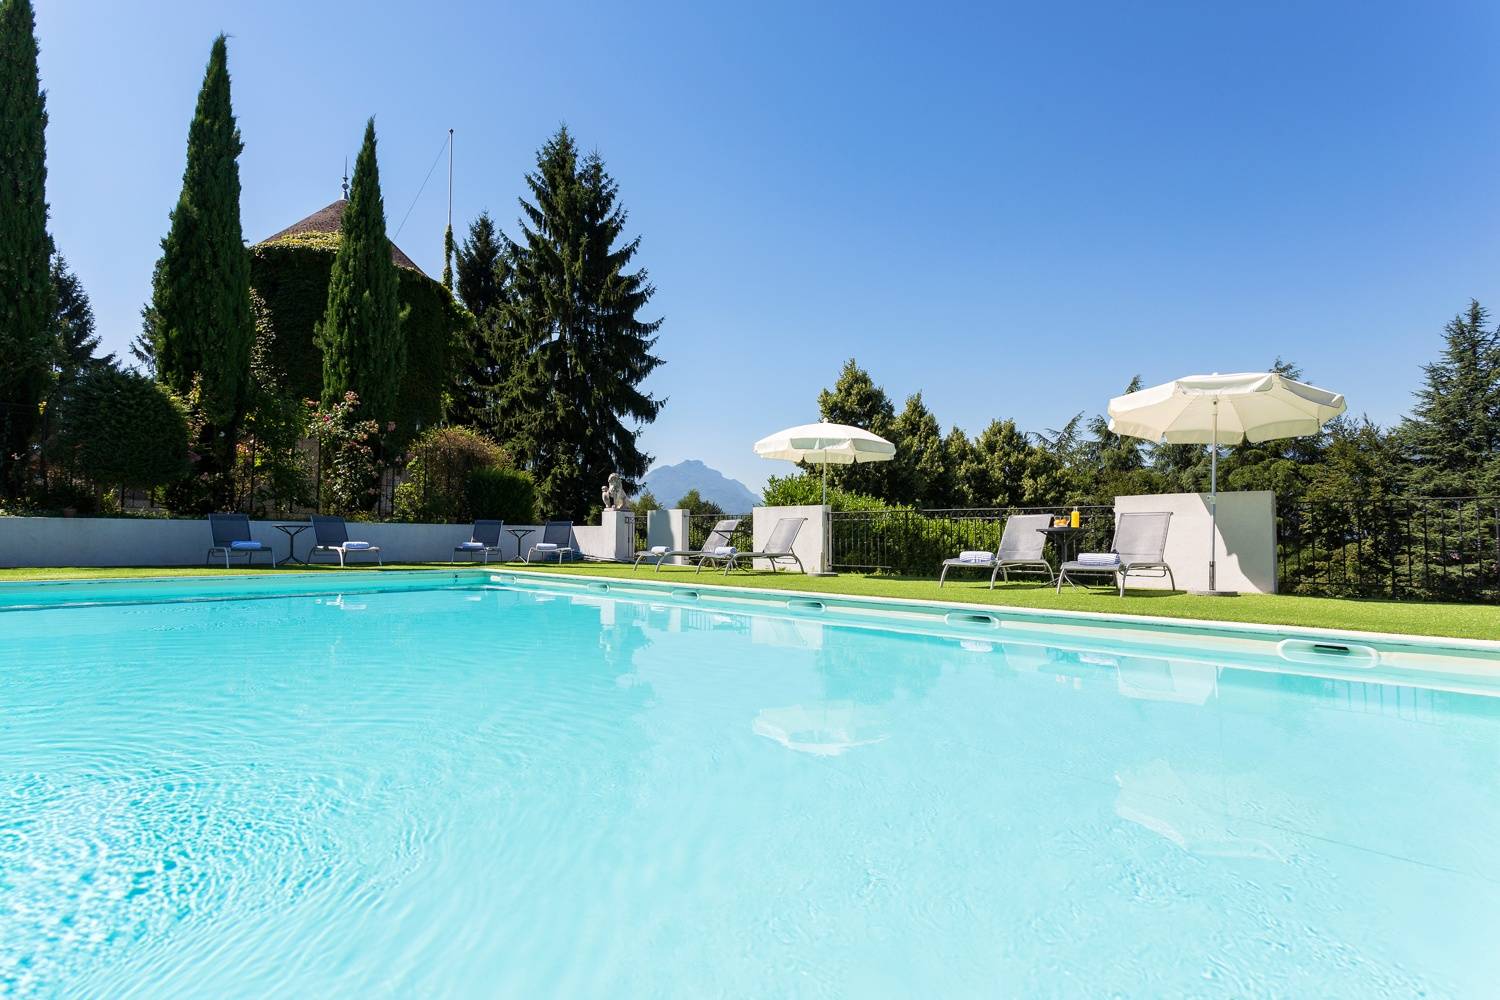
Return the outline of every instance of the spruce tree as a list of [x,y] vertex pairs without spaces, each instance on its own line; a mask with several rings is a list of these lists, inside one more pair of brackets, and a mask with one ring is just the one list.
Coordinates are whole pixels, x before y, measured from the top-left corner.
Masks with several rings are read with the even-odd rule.
[[468,310],[482,320],[504,301],[509,270],[504,254],[504,242],[487,211],[482,213],[470,226],[468,236],[456,251],[456,275],[458,296]]
[[507,366],[500,399],[505,444],[518,459],[533,470],[542,502],[553,512],[581,517],[598,504],[599,490],[610,472],[620,472],[630,489],[649,467],[651,458],[637,447],[637,429],[657,416],[663,402],[640,390],[640,383],[663,362],[651,353],[662,320],[641,320],[638,315],[655,292],[644,270],[627,271],[639,249],[639,237],[620,242],[628,216],[617,203],[618,187],[596,154],[580,158],[573,138],[564,126],[539,150],[536,170],[525,177],[533,200],[521,200],[520,240],[506,243],[513,270],[511,298],[500,307],[498,347]]
[[1500,334],[1488,326],[1488,312],[1475,300],[1446,326],[1442,357],[1423,368],[1425,384],[1416,392],[1417,402],[1400,431],[1413,465],[1410,480],[1412,491],[1429,496],[1453,496],[1487,494],[1500,490]]
[[100,339],[95,330],[95,319],[90,302],[80,280],[70,270],[62,254],[54,254],[51,266],[51,278],[56,297],[54,319],[57,343],[58,382],[60,387],[71,385],[85,372],[98,367],[108,367],[114,365],[114,354],[99,356]]
[[496,409],[497,388],[502,378],[498,307],[505,299],[509,273],[502,240],[488,213],[484,212],[470,225],[468,238],[456,249],[456,279],[459,298],[476,319],[467,332],[461,358],[456,366],[449,419],[455,423],[474,426],[493,434],[498,433]]
[[331,271],[326,309],[317,331],[317,341],[323,353],[323,405],[328,408],[343,399],[346,392],[355,391],[361,403],[361,416],[386,424],[394,413],[405,362],[405,345],[402,328],[406,314],[400,305],[397,275],[387,236],[377,160],[374,118],[368,119],[362,146],[357,156],[349,197],[342,216],[339,247]]
[[34,13],[30,0],[0,0],[0,285],[0,489],[7,498],[18,498],[27,486],[33,441],[41,422],[41,407],[49,388],[55,356],[54,294],[49,271],[51,244],[47,231],[45,140],[46,123],[45,96],[40,87]]
[[250,353],[255,335],[250,296],[250,258],[244,244],[240,216],[240,182],[237,161],[243,145],[232,108],[225,36],[219,35],[213,43],[189,133],[182,187],[153,277],[153,296],[149,311],[157,378],[179,396],[188,396],[197,380],[201,383],[200,404],[205,423],[195,449],[200,457],[200,471],[210,476],[213,503],[227,500],[229,483],[220,478],[232,468],[236,442],[250,393]]

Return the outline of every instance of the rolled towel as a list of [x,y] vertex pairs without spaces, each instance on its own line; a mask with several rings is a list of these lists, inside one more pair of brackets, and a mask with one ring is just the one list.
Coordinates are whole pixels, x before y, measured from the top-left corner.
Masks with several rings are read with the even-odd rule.
[[236,540],[230,542],[230,549],[236,551],[259,551],[264,549],[265,547],[261,542],[249,540]]
[[717,546],[712,551],[715,556],[729,556],[734,555],[737,551],[736,546]]
[[372,547],[368,541],[346,541],[341,547],[346,550],[364,550]]
[[547,543],[543,542],[541,543],[537,543],[531,548],[538,550],[548,551],[549,550],[556,550],[559,546],[554,543]]
[[663,545],[651,546],[649,552],[654,555],[660,555],[664,554],[670,550],[668,546]]
[[1106,568],[1120,565],[1119,555],[1112,553],[1083,553],[1078,555],[1077,560],[1080,565]]
[[469,551],[479,551],[486,548],[485,543],[477,541],[472,540],[461,543],[456,548]]
[[974,550],[965,550],[960,553],[959,560],[963,562],[980,563],[986,563],[991,561],[993,557],[992,553],[988,551]]

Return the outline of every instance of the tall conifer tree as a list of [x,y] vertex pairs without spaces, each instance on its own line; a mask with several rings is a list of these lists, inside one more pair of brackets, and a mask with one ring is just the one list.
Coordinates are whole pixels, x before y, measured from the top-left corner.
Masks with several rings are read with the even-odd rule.
[[316,333],[324,357],[322,403],[328,407],[340,401],[346,392],[355,391],[361,402],[361,415],[384,423],[393,416],[405,363],[404,318],[399,298],[398,277],[387,237],[378,166],[374,118],[368,119],[362,146],[357,157],[348,202],[342,215],[340,245],[332,267],[325,313]]
[[488,213],[484,212],[470,225],[468,237],[456,250],[456,279],[459,298],[476,319],[469,330],[464,355],[454,373],[454,387],[448,417],[453,422],[477,427],[498,435],[496,405],[497,389],[503,375],[500,353],[501,340],[496,328],[502,321],[497,311],[507,295],[509,272],[503,240]]
[[30,0],[0,0],[0,488],[6,497],[18,497],[26,487],[33,439],[40,425],[41,407],[49,388],[56,349],[54,334],[54,293],[49,274],[51,242],[47,232],[45,141],[46,115],[45,96],[40,86],[34,12]]
[[655,419],[663,404],[638,386],[662,361],[651,353],[662,320],[641,320],[638,315],[654,293],[645,270],[627,271],[639,248],[639,237],[620,242],[628,216],[617,203],[618,188],[595,153],[581,158],[571,135],[564,126],[539,151],[536,170],[526,177],[533,201],[522,199],[521,240],[506,242],[513,269],[511,301],[501,306],[500,349],[509,366],[502,388],[503,437],[512,453],[535,472],[540,497],[552,513],[582,516],[598,503],[599,489],[613,470],[632,481],[645,474],[651,459],[636,446],[639,426]]
[[[225,35],[215,38],[189,132],[183,184],[153,277],[151,349],[155,352],[156,376],[174,392],[185,397],[201,379],[200,405],[205,422],[197,449],[201,471],[212,476],[232,468],[235,445],[250,393],[250,353],[255,335],[250,296],[250,258],[244,244],[240,215],[240,182],[237,159],[244,146],[232,109]],[[223,502],[228,483],[213,484],[213,503]]]
[[1413,412],[1400,429],[1413,465],[1410,483],[1414,492],[1431,496],[1452,496],[1485,494],[1500,490],[1500,333],[1488,326],[1488,312],[1475,300],[1445,326],[1442,357],[1424,367],[1425,384],[1418,390]]

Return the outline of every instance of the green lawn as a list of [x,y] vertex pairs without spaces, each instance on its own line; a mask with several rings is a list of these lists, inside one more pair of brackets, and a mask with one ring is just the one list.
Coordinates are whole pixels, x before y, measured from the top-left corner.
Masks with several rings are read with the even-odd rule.
[[[556,567],[506,565],[551,573],[619,577],[786,589],[819,593],[911,599],[937,599],[1028,608],[1149,615],[1181,618],[1500,640],[1500,606],[1447,604],[1261,595],[1219,598],[1136,590],[1121,599],[1108,589],[1054,591],[1037,583],[1013,583],[988,590],[986,582],[952,581],[940,591],[934,579],[851,574],[822,578],[770,572],[737,573],[726,579],[720,572],[695,575],[691,569],[667,567],[660,574],[645,566],[636,573],[628,566],[592,563]],[[0,569],[0,582],[65,579],[224,575],[224,569],[208,567],[156,568],[70,568]],[[385,569],[452,569],[444,564],[387,565]],[[293,566],[272,570],[262,566],[254,572],[308,572],[307,567]],[[353,568],[374,570],[378,567],[361,564]]]

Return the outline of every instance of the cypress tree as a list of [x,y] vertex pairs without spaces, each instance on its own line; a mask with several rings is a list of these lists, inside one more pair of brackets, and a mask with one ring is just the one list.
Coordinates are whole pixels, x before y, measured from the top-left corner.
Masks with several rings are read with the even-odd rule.
[[453,273],[454,243],[452,227],[450,223],[445,229],[444,244],[444,265],[441,284],[452,293],[454,286],[453,281],[454,277]]
[[[232,468],[234,448],[250,392],[249,361],[255,332],[250,299],[250,259],[243,240],[240,216],[240,184],[237,159],[244,146],[233,114],[225,35],[218,36],[213,44],[189,132],[183,184],[153,277],[153,298],[148,312],[157,377],[177,395],[188,397],[195,380],[201,380],[200,405],[204,423],[197,449],[201,470],[212,476]],[[228,483],[215,484],[216,502],[222,502]]]
[[45,96],[40,87],[34,13],[30,0],[0,0],[0,285],[0,488],[9,499],[20,496],[27,484],[32,444],[41,420],[41,405],[49,389],[55,352],[54,325],[54,293],[49,272],[51,242],[47,232],[45,141],[46,122]]
[[394,413],[405,362],[405,344],[401,328],[406,314],[399,302],[398,279],[387,236],[377,160],[374,118],[368,119],[362,146],[357,158],[349,196],[341,221],[339,248],[332,267],[325,313],[317,329],[317,341],[323,353],[323,405],[328,408],[343,399],[346,392],[355,391],[362,404],[361,416],[385,423]]
[[536,170],[525,177],[534,201],[522,199],[521,240],[505,243],[513,269],[511,299],[500,307],[497,345],[507,366],[500,399],[505,443],[512,454],[534,471],[541,500],[553,512],[581,517],[598,503],[599,489],[610,472],[620,472],[629,487],[649,468],[650,457],[637,448],[637,429],[657,416],[663,402],[640,390],[640,383],[663,362],[651,353],[661,321],[637,317],[654,293],[645,270],[626,271],[639,249],[639,237],[619,243],[628,216],[617,203],[618,186],[595,153],[580,159],[573,138],[564,126],[539,151]]

